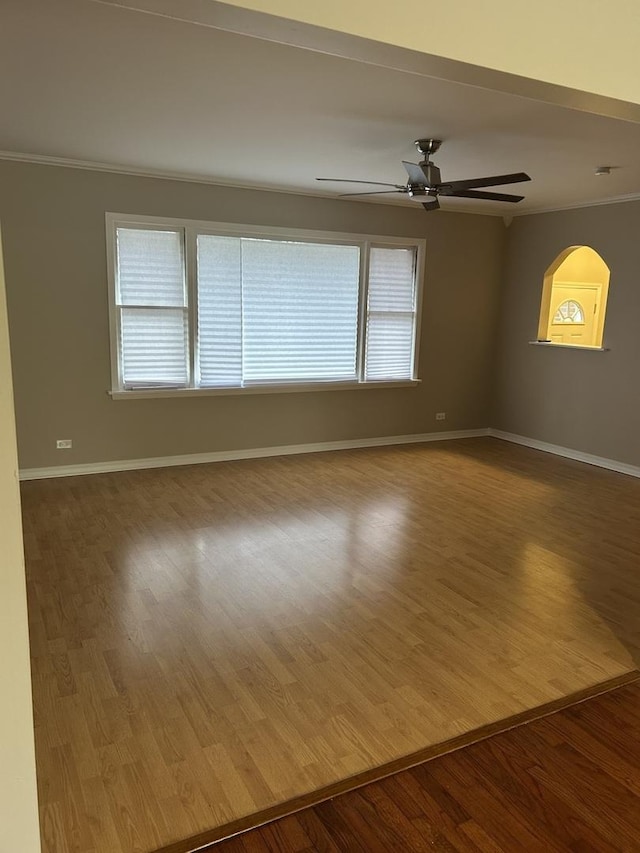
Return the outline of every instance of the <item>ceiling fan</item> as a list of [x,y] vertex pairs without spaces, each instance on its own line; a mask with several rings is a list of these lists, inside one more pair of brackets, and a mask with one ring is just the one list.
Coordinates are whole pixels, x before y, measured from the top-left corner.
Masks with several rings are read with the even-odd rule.
[[380,182],[333,178],[315,178],[319,181],[365,184],[389,187],[394,189],[348,193],[344,193],[340,197],[393,193],[405,194],[412,198],[428,197],[428,201],[422,202],[424,208],[429,211],[440,208],[438,197],[450,197],[491,200],[514,203],[520,202],[524,196],[493,192],[477,191],[482,187],[491,187],[532,180],[525,172],[446,182],[441,181],[440,169],[430,159],[440,148],[442,141],[437,139],[419,139],[414,142],[423,158],[419,164],[415,164],[403,161],[403,165],[408,175],[408,182],[404,185]]

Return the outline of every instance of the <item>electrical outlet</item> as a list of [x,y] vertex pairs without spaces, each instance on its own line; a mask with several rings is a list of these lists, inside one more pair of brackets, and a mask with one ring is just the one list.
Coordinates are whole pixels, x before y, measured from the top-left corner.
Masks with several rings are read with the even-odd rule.
[[57,440],[56,443],[56,448],[59,449],[71,449],[72,447],[72,440]]
[[446,413],[444,412],[440,412],[436,413],[435,418],[438,421],[442,421],[446,419]]

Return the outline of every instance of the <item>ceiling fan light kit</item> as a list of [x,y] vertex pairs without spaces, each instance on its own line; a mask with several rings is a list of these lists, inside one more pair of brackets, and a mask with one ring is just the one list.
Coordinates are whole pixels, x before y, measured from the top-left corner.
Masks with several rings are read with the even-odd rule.
[[412,198],[422,199],[428,197],[428,201],[421,202],[427,212],[440,208],[439,197],[451,197],[490,200],[503,202],[516,203],[523,200],[524,196],[483,191],[478,190],[483,187],[492,187],[532,180],[525,172],[446,182],[442,182],[440,170],[430,158],[441,148],[442,140],[430,138],[416,140],[415,144],[423,159],[417,164],[401,161],[408,175],[408,182],[403,185],[372,181],[364,181],[349,179],[317,178],[318,181],[327,181],[366,184],[393,188],[391,189],[349,193],[344,193],[341,197],[396,193],[405,194]]

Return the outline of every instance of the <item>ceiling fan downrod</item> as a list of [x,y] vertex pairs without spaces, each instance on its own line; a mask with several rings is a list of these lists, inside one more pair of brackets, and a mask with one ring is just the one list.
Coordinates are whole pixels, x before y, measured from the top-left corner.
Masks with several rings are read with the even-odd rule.
[[[423,179],[426,184],[426,187],[433,190],[441,185],[441,175],[440,170],[432,161],[430,157],[438,151],[442,143],[442,140],[436,139],[419,139],[414,142],[423,159],[419,165],[424,177]],[[417,195],[423,193],[413,193]]]
[[418,151],[423,157],[425,161],[430,162],[430,156],[436,153],[439,149],[442,143],[442,140],[436,139],[417,139],[414,143]]

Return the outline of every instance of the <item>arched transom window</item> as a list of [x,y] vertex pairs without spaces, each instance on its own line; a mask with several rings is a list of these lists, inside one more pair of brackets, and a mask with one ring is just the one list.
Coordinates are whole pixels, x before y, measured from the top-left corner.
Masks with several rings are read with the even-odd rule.
[[584,325],[585,321],[584,311],[580,303],[574,300],[565,300],[558,307],[553,318],[553,324],[577,324]]

